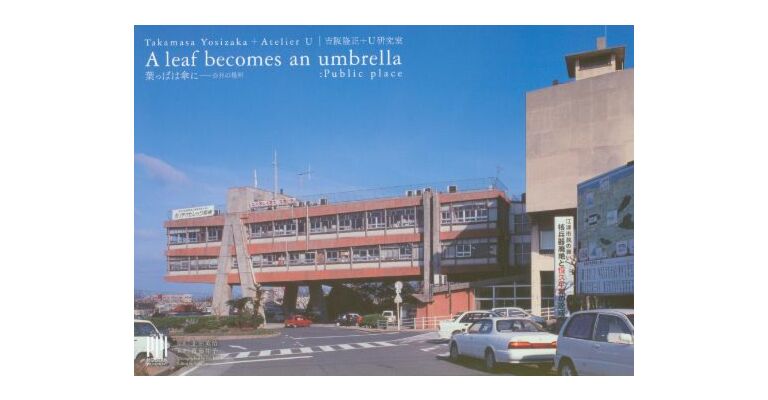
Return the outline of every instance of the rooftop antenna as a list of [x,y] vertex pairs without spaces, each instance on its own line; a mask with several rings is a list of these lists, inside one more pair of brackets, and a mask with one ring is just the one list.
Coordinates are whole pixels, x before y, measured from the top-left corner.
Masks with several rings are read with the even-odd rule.
[[254,188],[258,188],[258,176],[257,171],[258,170],[254,169]]
[[274,171],[274,185],[273,200],[276,199],[278,191],[278,166],[277,153],[275,149],[274,151],[273,167]]
[[303,190],[303,179],[305,175],[310,182],[311,180],[311,164],[308,164],[308,169],[305,171],[298,173],[300,190]]

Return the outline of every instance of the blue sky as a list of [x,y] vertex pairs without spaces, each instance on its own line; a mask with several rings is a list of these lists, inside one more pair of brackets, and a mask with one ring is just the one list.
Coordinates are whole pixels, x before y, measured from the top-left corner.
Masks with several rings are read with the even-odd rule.
[[[209,293],[211,286],[169,284],[163,281],[165,237],[162,225],[170,209],[209,204],[223,204],[227,187],[252,185],[254,168],[259,171],[259,186],[272,188],[271,152],[277,150],[281,166],[280,185],[290,194],[323,193],[415,183],[495,176],[500,166],[500,177],[513,195],[525,191],[525,92],[551,85],[553,80],[568,81],[564,55],[594,49],[596,38],[607,32],[609,46],[627,45],[625,67],[633,68],[633,27],[608,26],[524,27],[135,27],[135,191],[135,245],[134,272],[136,289]],[[161,55],[167,48],[148,48],[143,39],[196,40],[196,48],[171,48],[173,55],[187,55],[200,47],[199,38],[302,38],[306,36],[401,36],[403,45],[385,46],[401,56],[403,76],[400,80],[320,79],[316,55],[345,53],[346,47],[265,48],[252,46],[235,50],[209,49],[218,54],[283,55],[284,65],[277,68],[222,68],[218,71],[245,71],[242,80],[145,81],[145,64],[151,50]],[[312,67],[290,68],[285,61],[290,54],[306,54],[312,57]],[[311,163],[312,179],[299,186],[298,174]],[[361,55],[377,53],[380,47],[356,47]],[[198,67],[199,74],[215,71]]]

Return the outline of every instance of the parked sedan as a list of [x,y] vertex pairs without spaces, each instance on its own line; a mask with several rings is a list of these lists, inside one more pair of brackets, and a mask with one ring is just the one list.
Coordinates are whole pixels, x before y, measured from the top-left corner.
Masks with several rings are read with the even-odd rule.
[[536,364],[551,368],[557,347],[557,336],[548,332],[538,324],[526,318],[485,318],[479,320],[470,326],[466,333],[454,335],[450,342],[450,357],[452,361],[457,361],[463,356],[485,360],[485,369],[491,371],[499,364]]
[[555,365],[560,375],[634,375],[634,311],[630,309],[600,309],[573,313],[562,327],[558,340],[559,345],[555,356]]
[[284,326],[287,328],[294,327],[292,328],[301,327],[307,327],[311,326],[311,320],[305,316],[301,315],[292,315],[284,321]]
[[479,310],[469,311],[457,314],[452,320],[438,321],[438,334],[441,339],[449,339],[455,335],[466,331],[469,326],[482,318],[499,317],[499,315],[491,311]]
[[546,319],[540,316],[535,315],[528,312],[521,308],[517,307],[503,307],[501,308],[493,308],[492,311],[504,317],[514,317],[529,318],[535,322],[541,325],[546,325]]
[[347,313],[343,314],[337,318],[336,323],[337,326],[361,326],[363,318],[361,315],[354,313]]

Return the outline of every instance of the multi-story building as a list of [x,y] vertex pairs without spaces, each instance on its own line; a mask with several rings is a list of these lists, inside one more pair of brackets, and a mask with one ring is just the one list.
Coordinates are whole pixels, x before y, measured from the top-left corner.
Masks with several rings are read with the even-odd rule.
[[[177,218],[164,222],[168,235],[167,255],[168,259],[167,282],[214,283],[213,307],[216,313],[226,313],[225,303],[231,296],[231,286],[241,285],[244,294],[256,284],[284,287],[283,304],[288,310],[295,307],[298,286],[309,286],[311,308],[323,313],[322,284],[366,280],[374,281],[421,280],[425,289],[419,299],[431,302],[431,284],[447,281],[463,282],[509,275],[516,267],[514,253],[510,253],[510,199],[496,179],[471,183],[405,190],[394,196],[343,201],[324,198],[304,201],[254,188],[235,188],[228,191],[227,210],[211,210],[204,216],[188,212],[174,212]],[[520,243],[521,254],[526,248]]]
[[626,164],[634,159],[633,102],[633,70],[624,68],[625,47],[606,48],[604,38],[599,38],[597,49],[567,56],[565,61],[571,81],[526,93],[526,205],[531,225],[531,270],[532,308],[535,314],[543,307],[552,307],[552,285],[554,281],[554,253],[555,247],[554,216],[576,216],[577,202],[577,184],[590,178]]

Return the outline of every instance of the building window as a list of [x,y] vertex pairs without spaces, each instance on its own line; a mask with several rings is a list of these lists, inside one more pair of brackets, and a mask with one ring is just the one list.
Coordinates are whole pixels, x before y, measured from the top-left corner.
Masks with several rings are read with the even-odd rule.
[[411,244],[401,244],[399,245],[389,245],[381,247],[381,259],[384,261],[412,260],[412,249]]
[[289,220],[275,221],[274,236],[295,236],[297,233],[297,225],[296,220],[293,219]]
[[374,211],[368,211],[367,216],[367,229],[371,230],[376,229],[382,229],[385,227],[384,212],[383,210],[378,210]]
[[529,217],[524,214],[512,214],[513,222],[513,233],[518,235],[525,234],[530,234],[530,224]]
[[209,270],[214,270],[218,268],[218,259],[214,257],[169,257],[168,262],[168,271],[186,271]]
[[169,240],[168,238],[169,244],[179,244],[198,243],[201,239],[201,228],[186,228],[184,229],[169,229],[168,232]]
[[184,229],[168,229],[169,244],[181,244],[185,243],[186,239],[186,230]]
[[336,230],[337,219],[336,214],[332,216],[312,217],[310,220],[310,233],[318,233],[335,232]]
[[273,226],[272,222],[265,222],[263,223],[255,223],[249,225],[250,231],[250,238],[254,238],[273,237]]
[[514,243],[514,258],[515,266],[526,266],[531,264],[531,250],[530,243]]
[[352,258],[353,261],[377,261],[379,258],[379,251],[378,247],[363,247],[359,248],[354,248]]
[[206,240],[209,242],[220,241],[222,236],[222,232],[223,228],[221,227],[207,227],[206,232]]
[[266,267],[278,265],[279,256],[283,256],[283,253],[269,253],[267,254],[257,254],[252,256],[252,262],[254,267]]
[[555,243],[554,236],[554,230],[539,230],[539,237],[540,241],[539,244],[539,248],[540,252],[553,252]]
[[446,259],[450,259],[455,258],[455,244],[452,242],[447,242],[447,241],[441,243],[442,247],[441,256],[441,258]]
[[497,218],[496,200],[483,201],[467,203],[452,203],[450,211],[445,208],[441,207],[441,221],[443,224],[454,223],[469,223],[495,221]]
[[472,256],[472,245],[468,244],[457,244],[456,247],[456,257],[459,258],[468,258]]
[[334,263],[339,261],[339,250],[326,250],[326,257],[325,255],[326,262],[330,263]]
[[339,214],[339,231],[360,231],[365,229],[364,224],[364,213],[349,213],[347,214]]
[[441,224],[450,224],[451,222],[451,215],[450,206],[448,205],[443,205],[445,206],[441,206]]
[[395,228],[412,227],[416,225],[415,210],[414,208],[403,208],[399,209],[395,209],[387,210],[387,228]]
[[412,248],[412,256],[414,260],[423,260],[423,248],[421,244],[413,244],[411,248]]
[[288,261],[289,265],[311,265],[315,264],[315,260],[316,252],[293,252],[289,254]]

